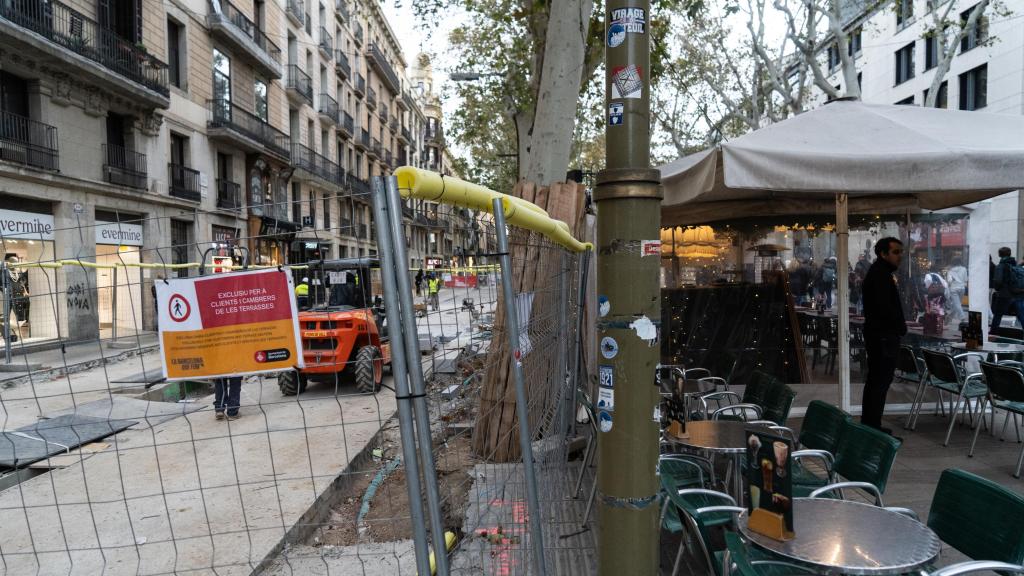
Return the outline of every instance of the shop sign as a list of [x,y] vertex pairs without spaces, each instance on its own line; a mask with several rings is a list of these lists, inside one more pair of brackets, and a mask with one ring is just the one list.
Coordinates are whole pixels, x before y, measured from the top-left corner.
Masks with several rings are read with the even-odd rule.
[[164,377],[168,380],[201,379],[274,372],[303,367],[293,283],[289,270],[269,269],[214,276],[174,279],[155,282],[159,317],[159,334]]
[[43,240],[50,241],[54,240],[54,219],[52,215],[0,209],[0,238],[7,240]]
[[95,227],[95,240],[96,244],[109,245],[143,246],[143,227],[138,224],[107,222],[97,221]]

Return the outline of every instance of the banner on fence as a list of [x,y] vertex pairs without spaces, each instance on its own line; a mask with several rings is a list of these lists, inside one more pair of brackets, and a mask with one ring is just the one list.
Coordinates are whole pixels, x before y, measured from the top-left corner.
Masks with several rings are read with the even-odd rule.
[[205,277],[174,279],[155,282],[164,377],[168,380],[201,379],[280,371],[294,367],[302,367],[301,343],[298,330],[297,311],[290,271],[271,269]]

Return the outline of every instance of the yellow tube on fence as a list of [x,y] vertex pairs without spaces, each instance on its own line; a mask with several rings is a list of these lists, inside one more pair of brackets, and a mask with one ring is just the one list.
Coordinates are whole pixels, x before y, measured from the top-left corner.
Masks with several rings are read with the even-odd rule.
[[492,199],[501,197],[507,223],[543,234],[556,243],[568,249],[578,252],[592,249],[592,244],[581,242],[573,237],[567,224],[550,217],[547,212],[530,202],[452,177],[444,177],[437,173],[406,166],[394,170],[401,196],[410,197],[492,213]]

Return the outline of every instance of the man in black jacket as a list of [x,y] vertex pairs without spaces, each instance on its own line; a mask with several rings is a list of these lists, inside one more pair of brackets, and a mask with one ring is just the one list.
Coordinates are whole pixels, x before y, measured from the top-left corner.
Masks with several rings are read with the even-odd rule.
[[880,240],[875,244],[874,251],[877,257],[865,276],[862,287],[863,293],[864,337],[868,361],[868,368],[863,395],[861,423],[891,433],[880,425],[887,394],[895,373],[901,338],[907,331],[896,275],[903,252],[903,243],[896,238],[888,237]]

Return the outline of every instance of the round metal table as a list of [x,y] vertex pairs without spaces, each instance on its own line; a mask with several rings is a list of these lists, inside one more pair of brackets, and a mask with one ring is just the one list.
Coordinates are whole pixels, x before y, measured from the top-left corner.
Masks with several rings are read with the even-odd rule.
[[718,420],[700,420],[686,422],[686,437],[680,438],[666,433],[665,438],[671,442],[691,451],[710,457],[716,454],[723,454],[732,459],[731,479],[729,489],[731,495],[742,505],[744,491],[742,469],[746,454],[746,422]]
[[959,351],[989,353],[993,354],[997,362],[999,354],[1011,354],[1024,352],[1024,345],[1019,344],[990,342],[987,341],[982,343],[982,346],[978,348],[968,349],[966,343],[962,342],[953,343],[949,346],[953,349]]
[[923,524],[904,515],[864,503],[830,499],[794,498],[793,503],[795,538],[783,543],[748,529],[745,515],[738,521],[740,532],[755,545],[785,559],[814,568],[817,573],[831,575],[845,574],[870,576],[903,574],[915,571],[933,561],[940,552],[941,542],[934,532]]

